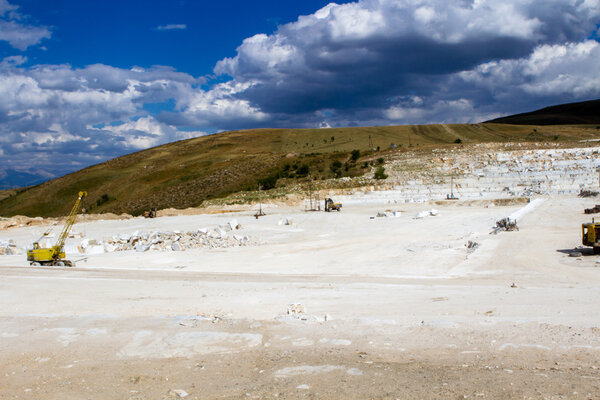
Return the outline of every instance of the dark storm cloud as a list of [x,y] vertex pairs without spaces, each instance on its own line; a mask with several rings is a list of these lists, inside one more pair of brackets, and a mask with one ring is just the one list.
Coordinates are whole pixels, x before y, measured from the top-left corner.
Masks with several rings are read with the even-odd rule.
[[[381,109],[391,97],[401,94],[417,92],[421,95],[430,95],[447,75],[472,68],[483,61],[519,57],[528,54],[532,44],[521,40],[510,38],[499,38],[484,42],[475,40],[462,44],[440,44],[421,38],[415,38],[402,43],[377,41],[370,45],[362,44],[361,48],[369,48],[369,55],[364,57],[357,51],[356,57],[321,57],[313,51],[308,53],[311,61],[307,63],[307,73],[299,73],[282,80],[276,76],[271,79],[264,79],[240,95],[254,104],[259,105],[261,110],[268,113],[281,113],[292,114],[298,112],[306,113],[329,108],[344,110],[366,107]],[[355,48],[351,46],[337,49],[335,53],[352,53]],[[352,62],[345,62],[345,58],[353,58]],[[327,54],[334,53],[329,48]]]
[[[274,116],[301,114],[312,124],[320,117],[318,110],[334,110],[339,121],[361,121],[350,116],[360,111],[363,118],[390,122],[387,111],[394,99],[415,96],[422,102],[456,105],[455,101],[466,98],[479,100],[471,109],[495,103],[494,99],[465,84],[459,86],[453,76],[462,71],[468,71],[495,60],[515,60],[527,58],[540,45],[582,40],[592,31],[600,16],[598,1],[550,1],[542,3],[531,1],[509,1],[505,2],[477,1],[454,2],[440,1],[399,1],[374,0],[342,5],[331,5],[311,16],[303,17],[297,22],[283,26],[272,35],[257,35],[244,41],[235,57],[219,61],[214,72],[230,75],[236,82],[253,83],[246,89],[234,94],[231,98],[248,101],[251,107]],[[405,122],[429,122],[419,119],[404,119]],[[452,84],[452,95],[445,90]],[[456,120],[464,119],[465,115],[458,115]],[[418,113],[407,113],[414,118]]]

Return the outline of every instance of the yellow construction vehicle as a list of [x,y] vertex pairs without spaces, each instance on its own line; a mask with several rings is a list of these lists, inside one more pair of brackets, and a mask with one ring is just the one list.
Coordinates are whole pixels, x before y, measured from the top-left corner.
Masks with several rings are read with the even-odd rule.
[[586,223],[582,224],[582,244],[586,246],[592,246],[595,254],[600,254],[600,223],[595,223],[595,220],[593,218],[592,223]]
[[342,204],[338,202],[334,202],[331,198],[325,198],[324,211],[329,212],[335,210],[339,212],[340,210],[341,212]]
[[62,231],[55,245],[49,248],[41,248],[38,241],[34,242],[32,249],[27,250],[27,261],[29,261],[31,266],[47,265],[52,266],[67,266],[71,267],[73,265],[71,261],[65,259],[64,245],[70,231],[74,223],[83,198],[87,196],[87,192],[83,191],[80,191],[77,199],[66,221]]
[[156,208],[152,208],[148,211],[143,212],[142,216],[145,218],[155,218],[157,217],[157,213]]

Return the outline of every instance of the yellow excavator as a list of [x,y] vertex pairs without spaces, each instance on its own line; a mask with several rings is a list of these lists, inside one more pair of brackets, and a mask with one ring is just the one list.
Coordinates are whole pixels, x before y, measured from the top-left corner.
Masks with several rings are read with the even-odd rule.
[[27,261],[29,261],[31,266],[38,266],[42,265],[51,266],[65,266],[72,267],[73,263],[69,260],[65,260],[65,253],[64,248],[65,242],[72,227],[75,222],[83,198],[87,196],[87,191],[80,191],[77,199],[66,221],[62,231],[55,245],[49,248],[41,248],[38,241],[34,242],[32,249],[27,250]]
[[340,210],[341,212],[342,204],[338,202],[334,202],[331,198],[326,198],[325,200],[324,207],[325,205],[324,211],[329,212],[334,210],[339,212]]

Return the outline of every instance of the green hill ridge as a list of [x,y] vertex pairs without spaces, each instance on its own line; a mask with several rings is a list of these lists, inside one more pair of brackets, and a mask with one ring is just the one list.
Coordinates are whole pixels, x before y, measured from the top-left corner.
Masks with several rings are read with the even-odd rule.
[[[279,189],[293,186],[308,180],[328,181],[335,187],[337,177],[359,176],[367,172],[364,164],[398,151],[429,151],[435,147],[490,142],[572,142],[599,136],[600,132],[593,127],[545,126],[535,127],[485,123],[481,124],[426,125],[316,129],[263,129],[227,132],[171,143],[120,157],[81,170],[36,186],[13,190],[0,197],[0,216],[6,217],[16,215],[39,216],[59,216],[67,214],[80,190],[87,190],[89,194],[85,206],[88,212],[97,213],[109,212],[139,214],[151,208],[184,208],[198,206],[207,200],[220,198],[242,191],[255,191],[259,183],[268,188],[275,186]],[[352,160],[352,150],[359,150],[360,155],[357,160]]]
[[499,123],[519,125],[564,125],[587,124],[600,124],[600,100],[593,100],[552,106],[530,112],[503,117],[486,122],[493,123]]

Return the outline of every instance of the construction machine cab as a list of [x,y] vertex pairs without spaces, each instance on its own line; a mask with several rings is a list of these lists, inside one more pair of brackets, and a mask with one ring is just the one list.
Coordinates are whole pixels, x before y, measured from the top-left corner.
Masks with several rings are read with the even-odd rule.
[[582,245],[587,246],[593,247],[594,254],[600,254],[600,223],[596,223],[593,219],[592,223],[586,223],[582,224]]
[[591,223],[586,223],[582,224],[582,245],[587,246],[593,247],[594,254],[600,254],[600,223],[596,223],[594,218]]

